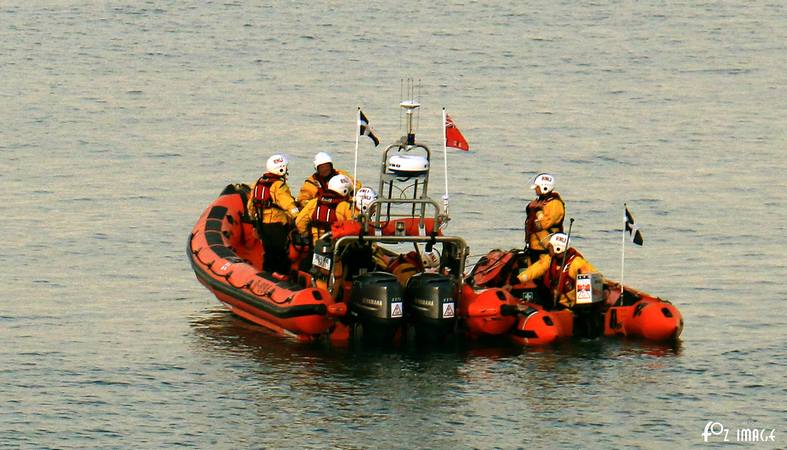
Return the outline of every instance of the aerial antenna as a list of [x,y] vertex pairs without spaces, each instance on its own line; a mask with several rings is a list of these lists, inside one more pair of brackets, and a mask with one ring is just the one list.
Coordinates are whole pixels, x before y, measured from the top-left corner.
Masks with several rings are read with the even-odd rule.
[[[400,96],[399,101],[400,103],[404,101],[404,78],[400,78]],[[402,131],[402,117],[403,111],[404,110],[400,109],[399,120],[399,128],[400,134]]]
[[[419,79],[418,81],[417,92],[417,97],[413,99],[418,103],[422,102],[421,101],[421,89],[422,85],[421,83],[421,79]],[[415,130],[416,132],[419,130],[420,122],[420,110],[418,110],[417,113]]]
[[413,115],[416,109],[420,107],[419,103],[413,100],[405,100],[399,105],[404,109],[407,116],[407,133],[406,137],[403,137],[403,144],[406,144],[407,146],[411,146],[415,145],[415,131],[413,125]]

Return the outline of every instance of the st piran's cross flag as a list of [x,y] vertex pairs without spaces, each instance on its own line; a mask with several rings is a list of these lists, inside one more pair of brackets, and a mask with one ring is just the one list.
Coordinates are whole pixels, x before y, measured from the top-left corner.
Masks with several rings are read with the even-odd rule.
[[375,146],[379,145],[380,141],[378,137],[375,133],[373,129],[370,125],[368,119],[362,111],[359,111],[360,115],[360,135],[367,136],[373,141]]
[[625,232],[631,242],[637,245],[643,246],[643,237],[640,231],[638,226],[636,224],[632,215],[626,206],[624,206],[625,212]]

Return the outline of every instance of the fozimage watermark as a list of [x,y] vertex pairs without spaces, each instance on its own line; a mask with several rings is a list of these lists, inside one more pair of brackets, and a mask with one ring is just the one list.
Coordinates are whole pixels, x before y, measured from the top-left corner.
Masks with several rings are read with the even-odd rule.
[[776,442],[776,429],[766,428],[751,427],[731,429],[726,427],[721,423],[716,421],[708,421],[701,435],[704,442],[744,442],[753,443]]

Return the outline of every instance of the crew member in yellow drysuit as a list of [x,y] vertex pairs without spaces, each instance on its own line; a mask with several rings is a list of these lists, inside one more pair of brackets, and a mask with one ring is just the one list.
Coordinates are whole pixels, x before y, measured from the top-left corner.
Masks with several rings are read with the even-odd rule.
[[[328,183],[335,175],[345,175],[352,182],[352,178],[345,171],[334,168],[332,156],[325,152],[320,152],[315,155],[313,162],[315,172],[305,180],[299,192],[297,199],[298,204],[303,208],[311,200],[317,197],[319,192],[323,192],[328,190]],[[356,190],[361,188],[361,184],[356,179],[355,184]]]
[[349,177],[339,174],[330,179],[326,190],[321,193],[318,197],[311,200],[305,205],[298,215],[295,222],[297,232],[304,238],[310,230],[312,243],[316,243],[321,235],[331,230],[331,225],[338,221],[353,219],[355,214],[354,207],[349,198],[352,185]]
[[257,181],[248,200],[247,207],[248,213],[263,244],[264,251],[263,270],[271,273],[288,274],[290,265],[287,249],[287,238],[291,222],[300,212],[286,182],[288,171],[288,161],[285,155],[275,154],[269,158],[266,164],[266,171]]
[[554,233],[563,231],[563,222],[565,215],[565,205],[559,194],[554,190],[556,180],[553,175],[546,173],[540,173],[531,180],[530,188],[535,190],[537,198],[531,201],[526,208],[527,216],[525,226],[526,240],[531,263],[536,262],[541,254],[546,254],[549,236]]
[[[591,264],[574,248],[568,248],[568,236],[563,233],[555,233],[549,238],[548,253],[542,254],[536,262],[530,266],[518,276],[519,281],[523,283],[541,278],[544,285],[549,291],[553,299],[559,291],[559,304],[570,308],[574,306],[576,301],[576,294],[575,290],[577,274],[597,272],[596,268]],[[563,272],[562,286],[557,286],[560,282],[561,272]],[[564,252],[566,252],[564,265],[561,267]]]

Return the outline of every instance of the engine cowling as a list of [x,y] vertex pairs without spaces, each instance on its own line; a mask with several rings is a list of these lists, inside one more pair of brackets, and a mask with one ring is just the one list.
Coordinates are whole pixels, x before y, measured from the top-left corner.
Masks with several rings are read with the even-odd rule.
[[409,279],[405,293],[405,309],[408,321],[415,326],[416,336],[422,337],[441,338],[453,331],[455,325],[457,304],[456,299],[456,284],[447,276],[435,273],[419,273]]
[[404,314],[404,293],[402,287],[397,279],[393,274],[386,272],[371,272],[356,277],[352,284],[349,306],[350,313],[357,323],[362,326],[364,337],[372,338],[385,339],[392,337],[396,330],[401,325]]

